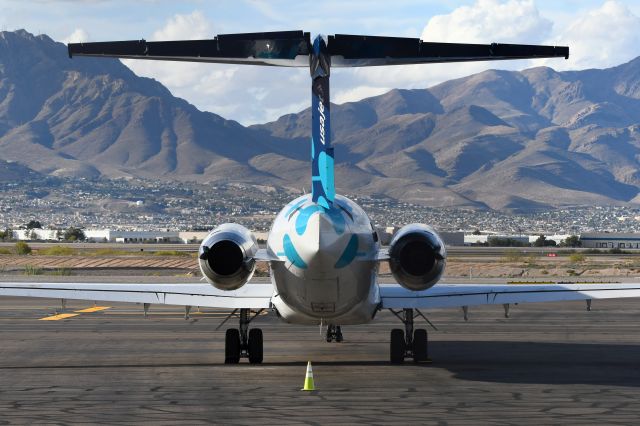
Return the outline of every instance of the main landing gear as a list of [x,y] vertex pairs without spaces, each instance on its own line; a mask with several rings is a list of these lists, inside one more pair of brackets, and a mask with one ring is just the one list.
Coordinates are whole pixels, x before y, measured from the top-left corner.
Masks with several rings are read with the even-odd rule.
[[248,358],[251,364],[260,364],[263,360],[263,337],[262,330],[258,328],[253,328],[249,330],[249,325],[264,309],[253,312],[249,309],[236,309],[220,324],[219,329],[228,320],[233,317],[239,318],[239,329],[230,328],[226,330],[225,341],[225,364],[238,364],[241,358]]
[[343,341],[343,337],[341,329],[341,326],[338,326],[330,324],[327,328],[326,337],[326,341],[329,342],[335,341],[339,343]]
[[405,329],[394,329],[391,331],[390,348],[390,362],[396,364],[403,363],[405,358],[413,358],[414,362],[430,362],[428,355],[428,342],[427,331],[424,329],[414,329],[414,319],[418,316],[425,317],[416,309],[417,314],[414,313],[414,309],[404,309],[401,311],[390,311],[404,323]]

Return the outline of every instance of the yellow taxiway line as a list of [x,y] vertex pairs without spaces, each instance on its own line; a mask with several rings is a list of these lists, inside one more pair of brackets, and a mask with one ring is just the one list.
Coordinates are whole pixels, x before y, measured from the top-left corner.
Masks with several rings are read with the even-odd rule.
[[59,314],[42,318],[38,320],[45,321],[55,321],[69,318],[74,317],[80,315],[76,313],[70,313],[66,314]]
[[88,313],[102,311],[103,311],[111,308],[109,307],[99,306],[95,306],[93,307],[87,308],[79,310],[73,311],[76,313]]
[[54,321],[66,319],[78,316],[82,313],[90,313],[94,312],[103,311],[111,307],[95,306],[92,307],[74,311],[74,313],[63,313],[49,316],[38,319],[44,321]]

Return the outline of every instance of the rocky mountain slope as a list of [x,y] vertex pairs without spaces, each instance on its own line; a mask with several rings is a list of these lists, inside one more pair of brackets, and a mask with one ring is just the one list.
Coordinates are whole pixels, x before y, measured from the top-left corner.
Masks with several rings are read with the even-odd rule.
[[[368,176],[357,185],[368,192],[401,194],[403,199],[438,205],[483,205],[496,209],[526,209],[562,205],[636,202],[640,180],[638,159],[640,152],[640,58],[612,69],[562,72],[543,67],[517,72],[491,70],[422,90],[395,90],[380,96],[333,107],[332,112],[336,157]],[[298,114],[286,115],[275,122],[253,127],[271,135],[288,140],[303,139],[309,130],[309,109]]]
[[252,168],[249,163],[252,158],[272,151],[270,146],[255,137],[255,132],[214,114],[200,111],[182,99],[173,97],[166,88],[154,80],[138,77],[117,60],[69,59],[65,46],[44,36],[34,36],[24,31],[0,33],[0,158],[16,161],[42,173],[59,176],[104,177],[138,176],[176,178],[192,180],[203,179],[260,181],[266,177],[277,183],[283,183]]
[[[491,70],[421,90],[395,90],[362,101],[332,106],[332,130],[336,153],[338,192],[383,194],[396,199],[434,206],[459,206],[514,210],[526,210],[564,205],[639,203],[640,105],[640,58],[611,69],[559,72],[543,67],[517,72]],[[46,175],[95,177],[138,176],[166,179],[243,182],[295,188],[308,187],[310,109],[281,117],[277,121],[247,128],[211,113],[201,112],[183,100],[174,97],[157,81],[138,77],[116,60],[68,59],[65,46],[45,37],[21,31],[0,33],[0,159],[12,160]]]

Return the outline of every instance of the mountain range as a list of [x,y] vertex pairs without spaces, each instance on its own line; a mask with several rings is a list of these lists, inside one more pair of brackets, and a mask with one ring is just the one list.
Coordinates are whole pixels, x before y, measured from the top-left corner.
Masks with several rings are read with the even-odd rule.
[[[544,66],[518,72],[490,70],[423,89],[397,90],[356,102],[332,106],[332,139],[335,147],[337,191],[346,194],[374,194],[423,205],[526,211],[553,207],[604,204],[640,204],[640,58],[610,69],[558,72]],[[157,81],[137,76],[117,60],[84,58],[68,59],[66,46],[47,37],[20,31],[0,33],[0,160],[11,160],[0,172],[19,167],[22,174],[29,170],[43,175],[94,178],[136,177],[203,182],[238,182],[289,188],[299,191],[310,184],[309,152],[310,109],[284,116],[273,122],[246,127],[210,112],[204,112],[172,94]]]

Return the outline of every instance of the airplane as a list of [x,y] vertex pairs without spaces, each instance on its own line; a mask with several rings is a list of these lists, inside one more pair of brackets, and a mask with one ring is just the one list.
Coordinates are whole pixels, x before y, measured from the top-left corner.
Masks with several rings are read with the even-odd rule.
[[[296,324],[327,325],[327,341],[343,341],[341,326],[369,323],[381,309],[390,309],[404,326],[391,330],[389,355],[391,363],[402,363],[407,359],[422,362],[428,361],[428,335],[425,329],[414,327],[414,319],[424,316],[420,309],[462,307],[466,318],[468,305],[503,304],[506,317],[511,303],[587,300],[589,307],[592,299],[640,296],[640,284],[482,285],[438,285],[446,266],[446,249],[442,239],[431,226],[416,223],[404,226],[395,235],[387,249],[382,247],[375,229],[364,210],[353,201],[336,193],[334,178],[334,153],[331,143],[329,80],[331,67],[355,67],[514,59],[568,57],[569,47],[507,44],[471,44],[426,42],[419,39],[354,35],[318,36],[311,40],[310,33],[298,31],[217,35],[214,39],[178,41],[129,41],[74,43],[68,45],[69,57],[81,56],[293,67],[309,67],[311,82],[311,193],[295,198],[278,213],[269,232],[266,249],[260,249],[254,234],[242,225],[229,223],[218,225],[199,246],[198,263],[206,284],[77,283],[0,283],[0,296],[18,296],[142,303],[146,312],[151,304],[183,305],[188,316],[191,306],[233,309],[231,316],[238,319],[238,327],[225,330],[225,363],[235,364],[245,357],[252,365],[263,362],[263,332],[249,325],[264,310],[271,309],[285,322]],[[272,284],[250,283],[257,262],[268,262]],[[377,279],[380,262],[388,262],[396,284],[380,284]]]

